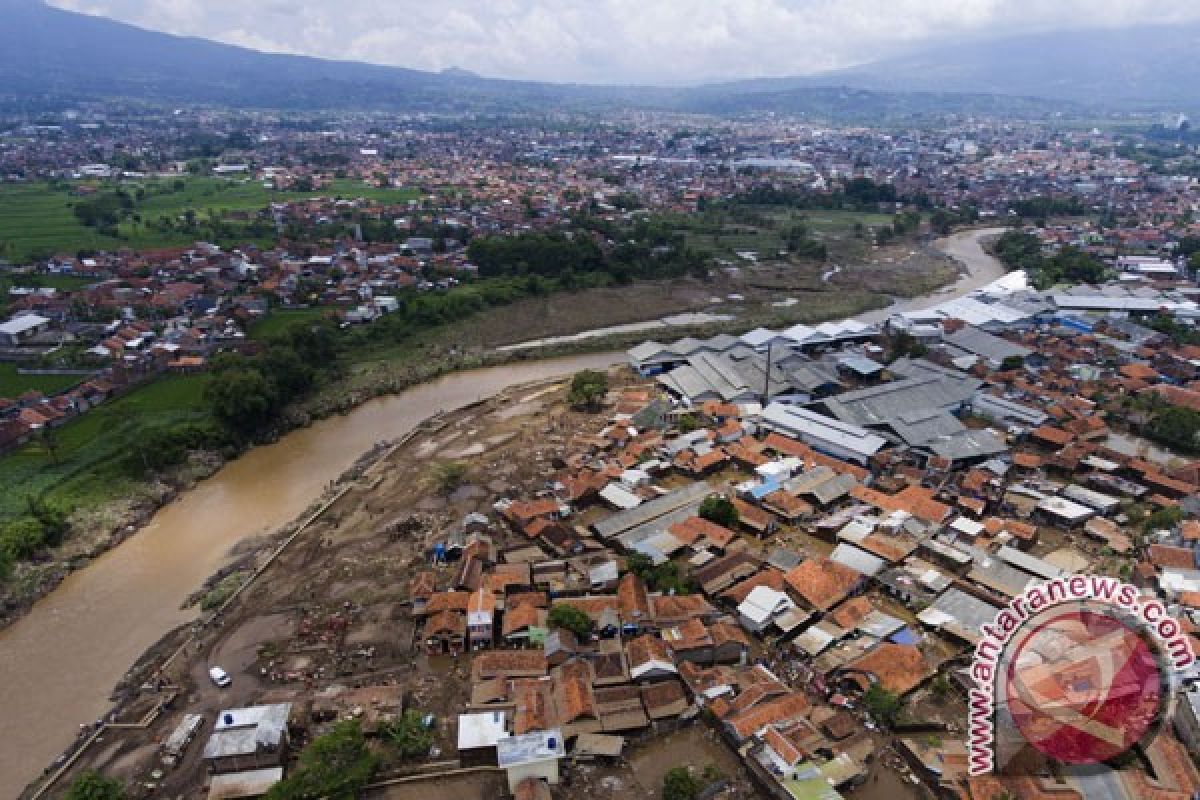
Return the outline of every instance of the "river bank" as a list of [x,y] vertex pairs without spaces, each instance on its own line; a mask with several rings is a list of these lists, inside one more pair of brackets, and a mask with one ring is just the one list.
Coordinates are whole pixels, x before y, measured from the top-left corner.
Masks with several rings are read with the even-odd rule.
[[[109,692],[129,667],[166,633],[194,622],[196,613],[180,608],[192,592],[230,562],[230,549],[246,539],[271,537],[296,518],[365,452],[410,430],[433,411],[457,409],[513,386],[534,380],[617,363],[623,355],[611,352],[534,362],[528,353],[463,356],[461,364],[486,364],[488,358],[503,359],[507,366],[455,373],[424,383],[422,369],[403,374],[383,373],[350,392],[342,392],[340,403],[314,403],[301,427],[274,443],[252,449],[151,514],[141,530],[66,578],[22,619],[0,634],[0,700],[12,725],[0,761],[0,793],[14,795],[32,776],[33,765],[48,763],[70,743],[79,723],[105,714]],[[998,264],[977,246],[987,231],[963,234],[976,244],[964,276],[951,289],[888,307],[882,314],[940,302],[990,281]],[[585,351],[614,345],[610,338],[596,338],[563,345]],[[419,385],[393,394],[406,379]],[[621,345],[644,337],[628,333]],[[672,329],[679,337],[691,331]],[[695,330],[700,336],[715,328]],[[443,364],[425,369],[449,369]]]

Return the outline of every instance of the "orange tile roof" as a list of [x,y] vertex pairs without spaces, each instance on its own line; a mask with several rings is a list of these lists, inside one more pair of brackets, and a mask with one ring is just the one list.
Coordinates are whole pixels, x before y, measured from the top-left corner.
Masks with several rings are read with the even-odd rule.
[[1153,544],[1148,549],[1148,560],[1157,567],[1164,568],[1187,569],[1187,570],[1196,569],[1196,555],[1192,549],[1158,544]]
[[502,635],[506,636],[529,627],[545,625],[547,610],[528,604],[523,604],[506,611],[503,618]]
[[1135,379],[1150,380],[1154,380],[1159,377],[1159,373],[1153,368],[1148,365],[1139,363],[1132,363],[1123,365],[1118,368],[1118,372],[1123,376]]
[[739,738],[746,738],[764,727],[800,718],[809,712],[811,705],[805,695],[797,692],[793,692],[754,707],[726,721]]
[[618,601],[617,605],[622,621],[639,624],[649,621],[652,617],[652,611],[646,586],[640,577],[633,573],[628,573],[620,579],[617,596]]
[[737,583],[723,592],[720,596],[733,602],[739,604],[744,601],[753,589],[759,586],[767,586],[777,591],[783,591],[785,583],[783,571],[769,567]]
[[829,616],[839,627],[849,630],[854,628],[869,614],[875,609],[872,603],[865,595],[851,599],[842,604]]
[[467,626],[466,618],[462,613],[447,610],[433,614],[426,621],[424,630],[426,636],[438,633],[464,634]]
[[921,520],[932,523],[941,523],[951,511],[951,507],[934,499],[932,489],[914,485],[910,485],[894,495],[890,495],[861,485],[857,485],[851,489],[850,494],[857,499],[886,511],[904,511]]
[[447,610],[466,612],[470,601],[470,593],[458,591],[436,592],[429,596],[426,606],[426,612],[431,614]]
[[595,701],[592,690],[592,671],[587,661],[575,660],[556,668],[552,673],[555,700],[558,707],[560,723],[572,723],[582,718],[596,716]]
[[1064,430],[1045,425],[1033,430],[1030,434],[1035,438],[1059,446],[1064,446],[1074,440],[1074,435]]
[[740,523],[756,530],[766,531],[772,525],[772,518],[767,512],[734,496],[731,501],[737,511]]
[[790,455],[803,459],[806,463],[826,466],[841,474],[850,474],[860,481],[865,480],[870,474],[868,470],[858,466],[823,454],[800,442],[789,438],[778,433],[772,432],[763,441],[764,448],[786,455]]
[[886,643],[877,646],[861,657],[847,664],[846,669],[861,671],[873,675],[884,688],[898,695],[906,694],[922,682],[931,672],[919,649],[915,646]]
[[828,611],[849,595],[859,584],[864,576],[855,570],[824,557],[817,557],[808,560],[795,567],[786,574],[785,579],[789,587],[813,608],[824,611]]
[[655,660],[673,664],[674,660],[666,642],[656,636],[649,634],[644,634],[629,641],[626,645],[627,660],[631,669]]
[[715,610],[703,596],[698,594],[669,596],[665,595],[657,595],[651,598],[655,617],[660,620],[681,620],[696,616],[705,616],[713,614]]

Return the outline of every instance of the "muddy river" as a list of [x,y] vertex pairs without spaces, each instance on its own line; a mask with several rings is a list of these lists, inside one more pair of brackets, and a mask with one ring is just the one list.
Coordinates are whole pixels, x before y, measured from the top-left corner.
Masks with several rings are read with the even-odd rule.
[[[194,612],[180,610],[181,602],[228,559],[230,549],[244,539],[276,529],[299,515],[327,485],[377,442],[400,437],[437,410],[454,410],[524,382],[569,374],[582,368],[603,368],[623,360],[622,353],[601,353],[455,374],[390,397],[373,400],[345,416],[331,418],[292,433],[277,443],[254,449],[159,511],[141,531],[69,578],[16,623],[0,634],[0,707],[4,730],[0,755],[0,797],[13,797],[71,742],[81,723],[95,720],[107,712],[109,691],[138,657],[169,630],[194,618]],[[916,308],[949,299],[998,278],[1004,269],[980,249],[977,241],[992,231],[973,231],[949,237],[940,244],[947,253],[963,261],[970,273],[952,287],[933,295],[892,306],[888,311]]]

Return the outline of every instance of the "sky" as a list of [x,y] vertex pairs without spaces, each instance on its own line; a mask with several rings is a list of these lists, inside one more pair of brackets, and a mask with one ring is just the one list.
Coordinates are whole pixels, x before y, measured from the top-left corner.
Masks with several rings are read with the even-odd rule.
[[459,67],[490,77],[586,83],[683,85],[744,78],[808,74],[872,61],[895,53],[952,40],[1071,29],[1200,20],[1200,4],[1194,0],[48,0],[61,8],[106,16],[160,31],[199,36],[262,50],[434,70]]

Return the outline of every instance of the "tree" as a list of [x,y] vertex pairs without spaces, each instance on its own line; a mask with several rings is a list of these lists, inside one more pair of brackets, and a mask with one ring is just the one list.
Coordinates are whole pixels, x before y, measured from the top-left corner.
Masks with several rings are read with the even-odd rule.
[[461,485],[467,474],[467,466],[461,462],[455,461],[445,461],[438,464],[434,467],[433,476],[439,491],[448,494],[452,492]]
[[1200,451],[1200,412],[1184,407],[1169,407],[1155,414],[1146,431],[1151,438],[1186,452]]
[[931,690],[937,699],[942,700],[948,696],[952,688],[951,682],[944,673],[939,673],[932,682],[931,686]]
[[1171,530],[1183,519],[1183,510],[1177,506],[1169,506],[1158,509],[1147,517],[1143,524],[1143,530],[1148,533],[1160,530]]
[[1024,365],[1024,360],[1022,356],[1016,355],[1011,355],[1004,358],[1001,363],[1001,370],[1006,371],[1012,371],[1022,369]]
[[29,516],[23,516],[7,523],[0,530],[0,550],[13,562],[29,558],[41,548],[45,542],[45,538],[43,526],[36,518]]
[[662,800],[696,800],[702,788],[699,782],[686,767],[676,767],[667,771],[664,777],[662,795]]
[[126,794],[122,783],[115,779],[108,778],[94,770],[87,770],[78,777],[68,790],[65,796],[65,800],[124,800]]
[[591,618],[584,612],[575,607],[565,603],[558,603],[552,607],[547,618],[548,624],[553,627],[569,630],[579,638],[584,639],[590,636],[593,625]]
[[221,371],[213,376],[206,389],[205,394],[215,418],[230,430],[247,437],[262,430],[273,420],[277,408],[278,394],[276,387],[259,370],[248,367],[237,367]]
[[389,723],[384,727],[382,732],[385,739],[396,748],[401,755],[407,758],[427,755],[433,743],[433,736],[429,729],[425,726],[423,716],[420,712],[414,709],[409,709],[399,718]]
[[608,382],[606,373],[594,370],[584,370],[575,374],[572,380],[568,395],[568,400],[572,406],[591,409],[595,408],[608,391]]
[[894,724],[900,712],[902,704],[900,699],[897,695],[878,684],[873,684],[864,696],[863,700],[866,708],[877,723],[884,726],[890,726]]
[[354,800],[378,768],[378,757],[368,748],[358,721],[338,722],[330,732],[317,738],[301,752],[297,765],[288,777],[270,789],[267,800],[316,800],[323,797],[332,800]]
[[699,516],[715,523],[732,529],[738,522],[739,518],[737,510],[731,500],[721,495],[714,494],[707,497],[701,504],[699,510]]

